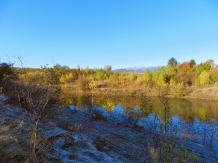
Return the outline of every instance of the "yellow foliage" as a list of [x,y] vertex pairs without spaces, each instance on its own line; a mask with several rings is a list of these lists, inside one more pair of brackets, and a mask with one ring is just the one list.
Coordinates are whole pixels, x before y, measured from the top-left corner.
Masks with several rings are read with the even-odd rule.
[[209,83],[210,81],[210,76],[209,72],[205,71],[203,71],[199,76],[199,84],[201,85],[205,85]]
[[63,83],[67,82],[66,81],[66,79],[64,75],[63,74],[60,78],[60,82]]
[[73,81],[73,77],[72,73],[68,73],[70,74],[66,74],[65,77],[65,82],[72,82]]
[[160,85],[164,85],[165,83],[165,81],[166,79],[164,74],[160,74],[158,78],[157,83]]

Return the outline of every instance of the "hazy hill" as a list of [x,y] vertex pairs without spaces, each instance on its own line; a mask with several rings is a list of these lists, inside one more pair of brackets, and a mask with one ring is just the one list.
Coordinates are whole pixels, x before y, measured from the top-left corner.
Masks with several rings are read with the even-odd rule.
[[147,68],[150,72],[151,72],[155,70],[156,69],[160,68],[162,66],[149,66],[147,67],[131,67],[127,68],[115,69],[112,71],[117,72],[125,72],[123,71],[130,72],[137,72],[142,73],[146,71]]

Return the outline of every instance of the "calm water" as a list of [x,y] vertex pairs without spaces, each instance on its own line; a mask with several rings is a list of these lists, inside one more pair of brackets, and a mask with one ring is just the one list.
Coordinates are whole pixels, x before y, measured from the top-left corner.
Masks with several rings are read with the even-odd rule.
[[105,116],[119,120],[125,122],[135,123],[147,129],[155,131],[159,133],[167,132],[176,135],[181,138],[188,138],[188,140],[196,142],[208,147],[218,150],[218,101],[214,101],[195,99],[171,99],[152,97],[140,97],[118,96],[114,97],[110,96],[106,96],[94,97],[93,106],[92,103],[92,96],[85,96],[87,95],[80,96],[68,95],[64,94],[66,95],[61,95],[62,102],[73,107],[80,109],[89,109],[93,110],[100,112]]
[[[168,116],[176,116],[186,121],[192,121],[197,119],[200,121],[205,122],[218,119],[218,101],[207,100],[195,99],[169,99],[164,101],[168,108]],[[143,97],[139,97],[119,96],[113,97],[109,96],[105,96],[97,97],[94,96],[94,103],[93,101],[94,106],[101,107],[109,111],[113,111],[117,106],[121,106],[127,110],[131,111],[136,109],[140,110],[140,114],[135,116],[139,118],[140,116],[147,117],[151,114],[158,115],[162,118],[165,114],[164,106],[160,99],[156,97],[148,98]],[[92,107],[92,96],[87,96],[85,95],[81,96],[67,95],[62,93],[61,98],[64,103],[69,105],[73,105],[79,108],[88,108]]]

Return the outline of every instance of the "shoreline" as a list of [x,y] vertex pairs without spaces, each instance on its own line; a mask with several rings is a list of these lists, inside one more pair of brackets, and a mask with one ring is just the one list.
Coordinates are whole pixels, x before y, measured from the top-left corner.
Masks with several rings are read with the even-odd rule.
[[[153,141],[157,146],[161,146],[158,141],[160,135],[153,131],[148,130],[140,126],[126,122],[122,122],[109,118],[102,117],[101,115],[95,116],[91,113],[86,112],[73,108],[67,107],[60,113],[52,118],[41,120],[39,127],[40,135],[43,134],[43,139],[47,141],[52,139],[52,143],[49,147],[49,151],[45,159],[46,162],[99,162],[121,163],[142,162],[152,162],[153,153],[152,152],[153,148],[151,148],[149,144]],[[31,130],[31,121],[28,121],[28,117],[33,116],[22,112],[17,108],[12,108],[3,104],[2,103],[0,126],[2,128],[8,128],[7,134],[4,131],[2,136],[7,138],[11,137],[10,143],[13,140],[12,147],[3,148],[7,153],[7,149],[16,149],[16,152],[9,153],[8,158],[12,154],[25,160],[28,153],[27,149],[29,145],[27,140],[31,137],[29,130]],[[195,151],[199,153],[198,162],[213,162],[218,160],[218,156],[216,151],[209,148],[187,140],[187,151]],[[17,128],[11,128],[9,122],[15,122],[18,124],[24,123]],[[176,138],[175,140],[180,146],[184,143]],[[27,141],[22,141],[24,137]],[[97,143],[98,147],[95,143]]]
[[[153,89],[153,90],[151,89],[148,91],[142,89],[136,90],[133,92],[129,89],[118,88],[114,89],[108,88],[98,88],[93,92],[94,96],[129,96],[138,98],[144,95],[148,97],[159,97],[158,94],[157,90]],[[217,89],[213,90],[211,89],[213,88],[195,88],[195,90],[194,91],[192,87],[188,92],[191,92],[181,96],[180,97],[176,97],[172,95],[167,95],[165,96],[169,98],[182,99],[196,99],[211,100],[218,101],[218,87],[214,87]],[[65,93],[66,94],[83,95],[85,94],[92,95],[92,91],[84,91],[86,92],[77,89],[75,90],[70,89],[62,87],[61,88],[61,92]]]

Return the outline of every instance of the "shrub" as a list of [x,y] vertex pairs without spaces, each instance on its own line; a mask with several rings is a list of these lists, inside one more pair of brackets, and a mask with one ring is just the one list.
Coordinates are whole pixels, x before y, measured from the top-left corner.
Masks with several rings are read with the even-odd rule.
[[10,63],[9,64],[7,63],[0,63],[0,86],[3,86],[8,80],[12,78],[16,78],[16,76],[14,72],[14,70],[12,66],[14,65]]

